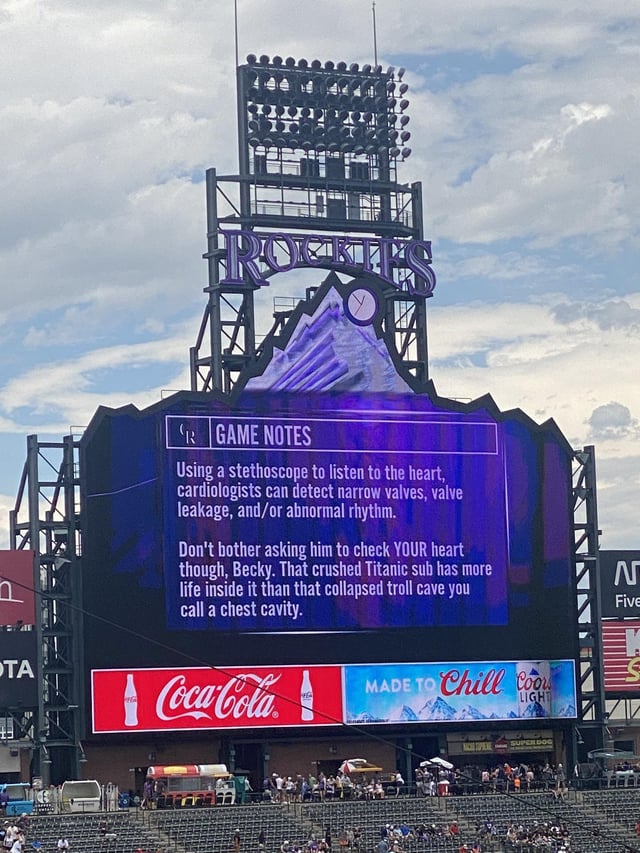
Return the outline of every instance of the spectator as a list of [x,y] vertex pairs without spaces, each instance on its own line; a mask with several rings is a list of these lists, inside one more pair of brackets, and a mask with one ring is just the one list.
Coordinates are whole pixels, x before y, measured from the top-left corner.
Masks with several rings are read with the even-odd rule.
[[241,843],[240,831],[238,827],[234,831],[232,838],[232,848],[235,853],[240,853]]

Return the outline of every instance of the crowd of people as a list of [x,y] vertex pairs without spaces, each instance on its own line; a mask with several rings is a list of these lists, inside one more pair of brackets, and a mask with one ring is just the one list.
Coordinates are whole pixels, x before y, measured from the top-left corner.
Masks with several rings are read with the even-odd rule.
[[508,762],[503,762],[491,767],[468,766],[464,770],[430,767],[418,767],[415,772],[416,776],[416,791],[418,795],[433,796],[465,793],[470,790],[479,793],[517,793],[521,791],[546,790],[553,792],[558,798],[564,798],[567,793],[567,776],[561,763],[554,767],[547,762],[543,765],[535,766],[522,763],[513,766]]
[[[501,842],[505,849],[534,853],[581,853],[572,847],[570,831],[565,823],[560,821],[534,821],[530,824],[510,822],[504,831],[489,816],[483,823],[476,826],[473,840],[462,841],[462,834],[456,819],[415,825],[405,822],[395,824],[387,823],[381,826],[378,840],[373,853],[405,853],[409,849],[413,851],[427,850],[434,840],[461,838],[457,853],[480,853],[484,850],[494,850],[497,842]],[[363,831],[355,825],[341,830],[335,839],[328,825],[322,833],[311,831],[305,842],[283,840],[279,846],[280,853],[335,853],[336,846],[345,853],[371,853],[370,846],[365,845]],[[231,846],[234,853],[241,853],[241,844],[239,830],[235,830]],[[257,851],[264,851],[267,845],[265,834],[261,829],[257,839]]]
[[0,837],[4,853],[22,853],[24,847],[28,824],[28,815],[24,814],[19,817],[11,820],[4,820],[0,829]]
[[[23,813],[18,817],[14,817],[11,819],[4,820],[0,826],[0,843],[2,846],[3,853],[25,853],[30,820],[28,814]],[[62,835],[57,842],[57,853],[69,853],[70,849],[70,844],[66,836]],[[30,842],[29,846],[37,853],[43,845],[36,839]]]
[[381,799],[411,792],[417,796],[443,796],[471,791],[482,793],[516,793],[521,791],[550,790],[557,798],[564,798],[568,791],[568,779],[562,764],[553,767],[548,762],[534,766],[522,763],[513,766],[508,762],[503,762],[491,767],[470,766],[461,770],[440,766],[421,766],[416,769],[413,784],[409,785],[399,771],[386,779],[376,775],[359,774],[354,776],[338,772],[334,774],[285,775],[275,772],[265,778],[262,784],[262,798],[275,803],[287,803],[337,799]]
[[308,775],[284,776],[275,772],[270,776],[265,777],[262,785],[263,799],[278,803],[308,802],[314,800],[319,801],[350,798],[357,799],[382,799],[391,791],[395,794],[405,786],[405,782],[400,773],[396,773],[393,779],[383,781],[379,776],[360,775],[355,778],[340,772],[328,775],[320,772],[317,777],[313,774]]

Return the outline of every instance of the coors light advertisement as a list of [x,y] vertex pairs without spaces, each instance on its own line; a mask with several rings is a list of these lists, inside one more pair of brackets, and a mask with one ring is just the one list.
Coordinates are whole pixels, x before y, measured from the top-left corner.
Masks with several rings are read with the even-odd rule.
[[345,667],[345,723],[408,723],[530,719],[535,718],[570,718],[576,716],[575,668],[572,660],[554,661],[503,661],[485,662],[357,665]]

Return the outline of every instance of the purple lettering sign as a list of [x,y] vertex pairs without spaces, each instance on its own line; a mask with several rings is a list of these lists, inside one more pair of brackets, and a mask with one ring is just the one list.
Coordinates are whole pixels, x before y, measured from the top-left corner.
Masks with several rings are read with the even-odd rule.
[[375,275],[387,284],[412,294],[430,297],[434,291],[436,278],[431,265],[432,257],[431,242],[396,238],[383,238],[274,233],[269,234],[240,230],[220,230],[225,244],[225,274],[220,283],[226,285],[243,285],[247,278],[257,287],[268,286],[268,275],[303,267],[321,267],[352,275],[364,273]]

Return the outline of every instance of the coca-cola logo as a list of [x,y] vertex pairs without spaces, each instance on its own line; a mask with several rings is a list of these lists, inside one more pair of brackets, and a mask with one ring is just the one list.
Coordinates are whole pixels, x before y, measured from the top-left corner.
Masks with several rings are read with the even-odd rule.
[[197,684],[187,685],[186,676],[181,674],[170,679],[159,693],[156,703],[156,713],[159,719],[168,721],[186,717],[197,719],[213,719],[222,720],[230,718],[237,720],[244,717],[248,720],[278,716],[275,707],[275,696],[272,689],[282,676],[271,673],[261,676],[254,673],[244,673],[229,679],[225,684]]
[[498,695],[501,691],[501,683],[505,675],[505,669],[490,669],[485,673],[480,671],[476,677],[471,677],[469,668],[462,670],[455,668],[440,673],[441,684],[440,689],[442,694],[447,696],[460,695]]

